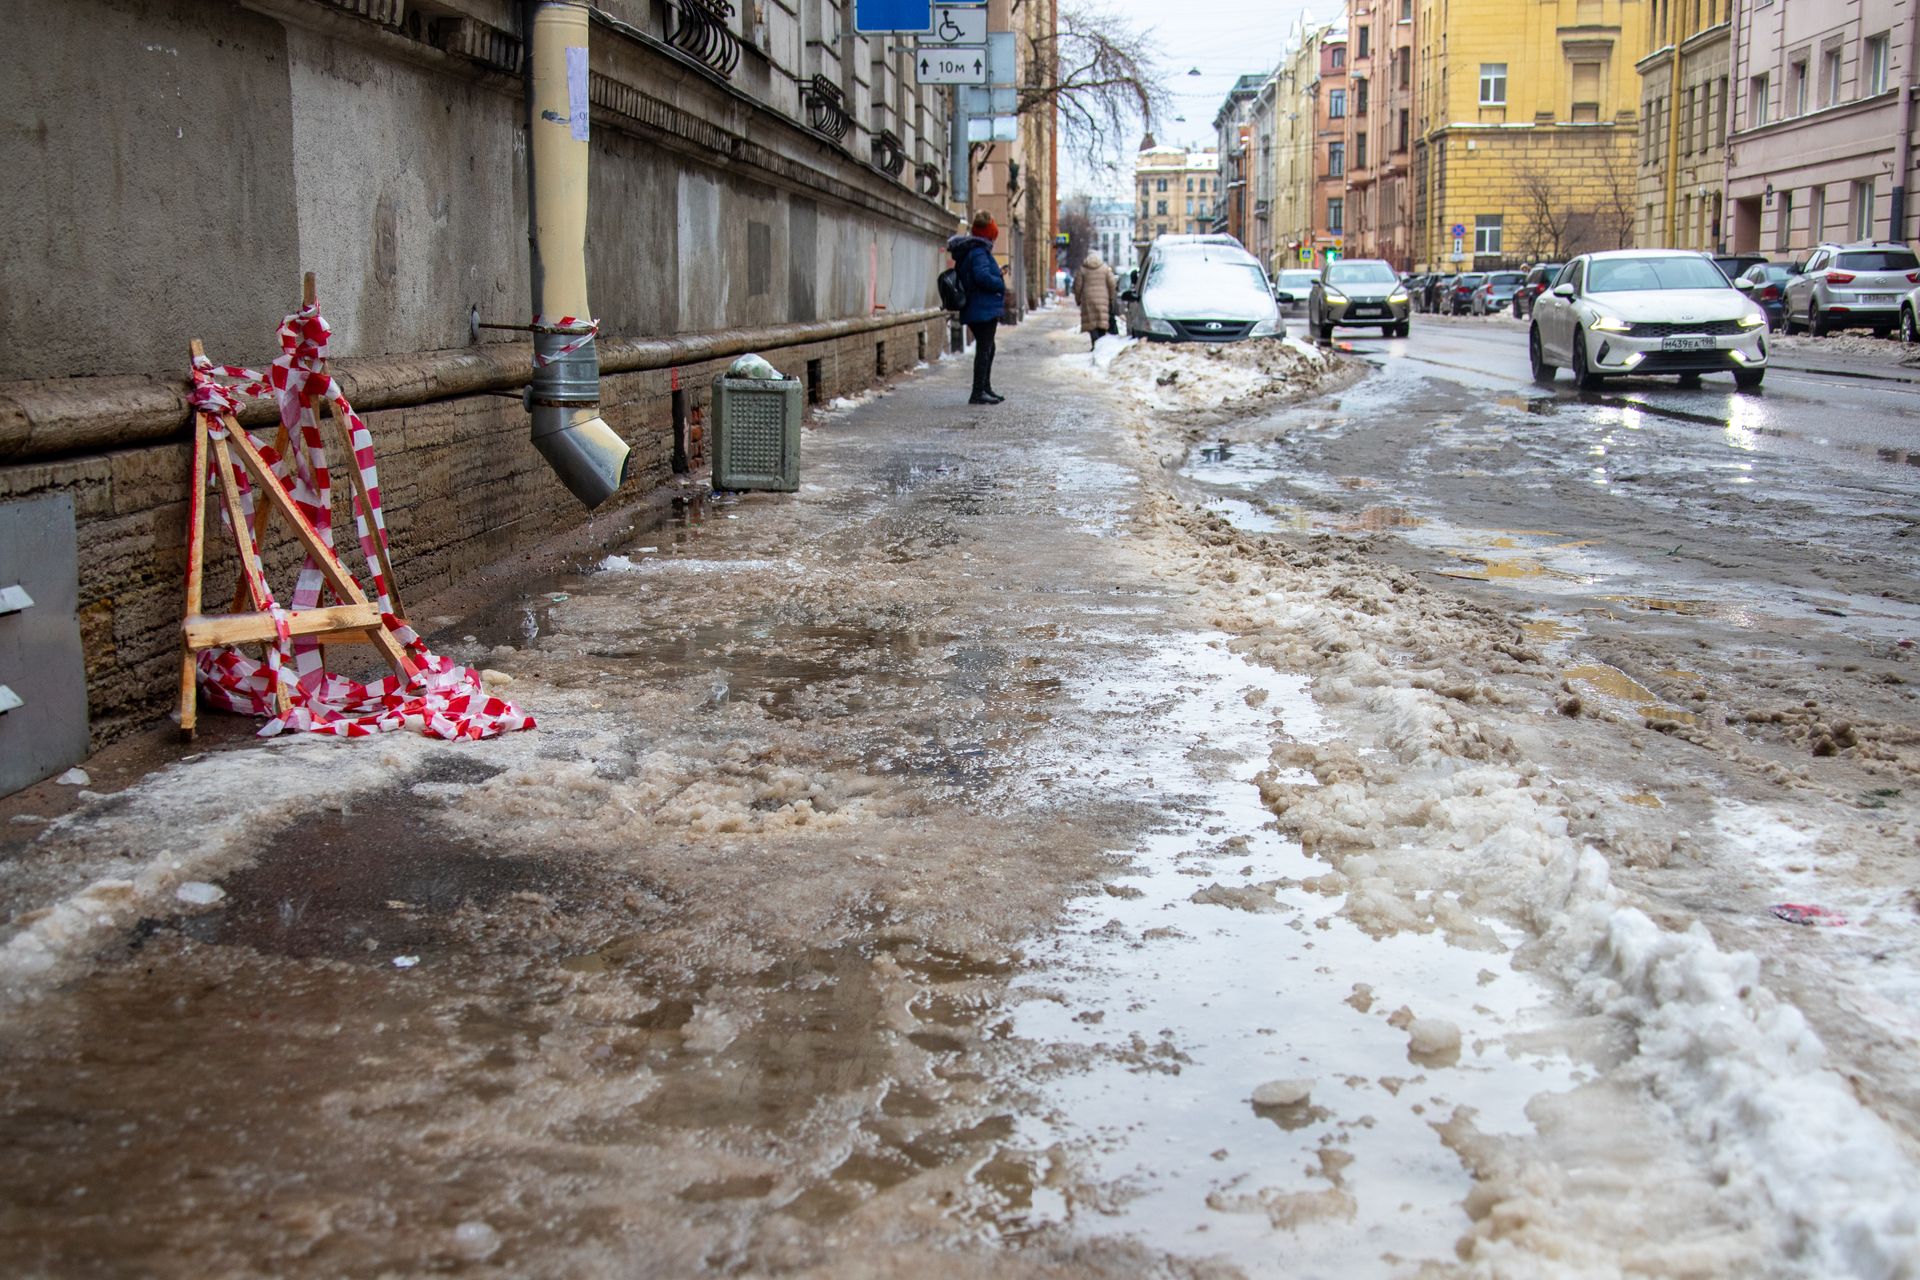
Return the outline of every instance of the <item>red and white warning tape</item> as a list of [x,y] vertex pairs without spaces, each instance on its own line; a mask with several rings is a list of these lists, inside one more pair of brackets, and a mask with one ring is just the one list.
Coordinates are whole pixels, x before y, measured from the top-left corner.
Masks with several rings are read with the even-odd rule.
[[[238,713],[271,717],[259,733],[268,737],[287,730],[356,737],[405,728],[446,739],[477,739],[536,725],[533,717],[483,690],[478,672],[430,652],[415,632],[396,616],[378,555],[388,544],[371,433],[325,368],[330,329],[314,303],[285,319],[278,332],[282,353],[264,374],[240,366],[216,366],[204,357],[194,359],[190,400],[195,410],[207,414],[212,438],[226,438],[221,415],[237,413],[246,399],[273,395],[290,445],[287,458],[254,433],[246,433],[271,472],[329,550],[333,549],[331,480],[316,407],[324,398],[346,426],[366,500],[352,493],[356,530],[384,627],[417,663],[418,672],[363,684],[323,670],[321,645],[315,636],[290,637],[287,612],[274,599],[251,528],[255,499],[244,467],[232,465],[247,527],[232,531],[254,571],[246,574],[255,609],[273,615],[280,634],[260,662],[233,648],[203,650],[197,656],[201,688],[209,703]],[[317,608],[326,582],[318,564],[309,556],[296,579],[291,607],[295,612]],[[286,684],[291,711],[279,717],[276,692]]]
[[536,351],[534,362],[536,368],[543,367],[583,347],[597,336],[599,325],[597,318],[583,320],[570,316],[564,316],[550,325],[537,313],[532,319],[532,327],[537,330],[546,329],[551,332],[568,332],[584,326],[584,332],[548,355],[542,356]]

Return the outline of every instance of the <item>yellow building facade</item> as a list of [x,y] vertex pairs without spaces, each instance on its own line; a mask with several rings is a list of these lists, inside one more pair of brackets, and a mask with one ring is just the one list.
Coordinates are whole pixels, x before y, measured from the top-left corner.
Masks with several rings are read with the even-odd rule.
[[1417,0],[1413,252],[1415,270],[1482,270],[1564,258],[1583,251],[1631,245],[1640,189],[1636,161],[1641,83],[1637,65],[1648,51],[1649,29],[1641,0]]

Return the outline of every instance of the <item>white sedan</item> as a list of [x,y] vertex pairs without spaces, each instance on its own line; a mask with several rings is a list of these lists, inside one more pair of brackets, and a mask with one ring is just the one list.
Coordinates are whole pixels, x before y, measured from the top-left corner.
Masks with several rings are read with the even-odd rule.
[[1606,376],[1677,374],[1685,385],[1696,385],[1704,372],[1730,372],[1742,391],[1760,387],[1767,363],[1767,320],[1760,306],[1737,291],[1710,258],[1695,252],[1668,250],[1625,250],[1584,254],[1569,263],[1536,302],[1529,338],[1530,365],[1536,381],[1551,381],[1560,366],[1568,365],[1581,389],[1595,389]]

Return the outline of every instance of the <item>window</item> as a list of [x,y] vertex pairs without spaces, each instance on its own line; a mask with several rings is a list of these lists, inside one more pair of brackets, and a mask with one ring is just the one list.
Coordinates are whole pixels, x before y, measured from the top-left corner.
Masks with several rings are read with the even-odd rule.
[[1749,103],[1748,114],[1750,127],[1763,126],[1769,122],[1769,79],[1767,74],[1751,77],[1749,84]]
[[1190,193],[1195,190],[1195,180],[1191,177],[1186,178],[1186,190]]
[[1356,79],[1354,90],[1354,111],[1357,116],[1363,117],[1368,113],[1369,93],[1369,82],[1366,78]]
[[1841,50],[1836,46],[1823,51],[1821,61],[1819,93],[1819,102],[1822,107],[1836,105],[1840,100],[1841,62]]
[[1157,179],[1156,186],[1157,192],[1163,193],[1168,190],[1166,178]]
[[1409,147],[1410,112],[1403,108],[1398,111],[1397,140],[1397,150],[1403,152],[1407,151]]
[[1344,68],[1346,63],[1345,49],[1343,45],[1334,45],[1329,48],[1329,67],[1336,70]]
[[1370,27],[1363,25],[1357,28],[1357,39],[1356,58],[1366,58],[1370,56]]
[[1852,183],[1853,216],[1852,221],[1852,239],[1866,241],[1873,238],[1875,191],[1875,180],[1870,178]]
[[1480,67],[1479,92],[1479,104],[1504,106],[1507,99],[1507,64],[1483,63]]
[[1190,217],[1194,215],[1195,211],[1195,203],[1190,197],[1186,202],[1186,214]]
[[1713,114],[1716,146],[1723,146],[1726,140],[1728,104],[1728,77],[1721,77],[1716,83],[1716,99],[1719,107]]
[[1165,216],[1168,212],[1168,201],[1163,199],[1156,202],[1156,206],[1155,213],[1160,216]]
[[1328,230],[1331,234],[1338,235],[1342,234],[1344,229],[1344,202],[1342,198],[1335,197],[1328,200],[1327,205],[1327,222]]
[[1346,171],[1344,143],[1329,143],[1328,150],[1327,177],[1343,177]]
[[1498,255],[1502,253],[1503,215],[1477,215],[1475,219],[1474,232],[1474,255]]
[[1328,98],[1328,118],[1333,119],[1340,119],[1346,117],[1346,89],[1334,89],[1329,91]]
[[1826,190],[1823,185],[1811,188],[1809,208],[1810,228],[1810,245],[1817,245],[1826,239],[1825,217],[1826,203]]
[[1789,70],[1789,97],[1786,109],[1790,115],[1804,115],[1808,108],[1808,62],[1804,57],[1791,62]]
[[1400,0],[1399,17],[1399,22],[1411,22],[1413,18],[1413,0]]
[[1602,64],[1595,62],[1577,62],[1572,65],[1573,98],[1571,119],[1575,121],[1595,122],[1599,121],[1601,105]]
[[1865,65],[1866,94],[1873,95],[1885,92],[1888,87],[1888,62],[1889,40],[1888,34],[1883,33],[1868,38],[1865,43],[1864,59]]
[[1368,135],[1364,132],[1355,134],[1354,143],[1354,154],[1353,161],[1356,168],[1365,169],[1368,165],[1367,145]]
[[1786,253],[1790,250],[1792,234],[1791,229],[1793,210],[1793,193],[1789,191],[1781,191],[1776,194],[1777,208],[1777,237],[1776,252]]
[[1411,65],[1411,49],[1403,49],[1396,52],[1397,70],[1396,82],[1399,89],[1405,90],[1411,87],[1410,71]]

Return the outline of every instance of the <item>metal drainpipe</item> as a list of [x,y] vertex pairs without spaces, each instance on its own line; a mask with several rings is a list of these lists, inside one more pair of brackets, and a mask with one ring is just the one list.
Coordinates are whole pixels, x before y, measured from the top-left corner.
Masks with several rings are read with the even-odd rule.
[[[585,245],[588,200],[587,77],[590,13],[585,0],[543,0],[527,7],[528,180],[530,264],[533,308],[539,325],[552,326],[568,315],[584,322],[591,316],[586,290]],[[599,506],[620,487],[629,458],[629,446],[601,419],[597,346],[591,337],[574,351],[558,354],[580,335],[535,331],[536,366],[525,398],[532,420],[532,443],[574,496],[589,508]]]

